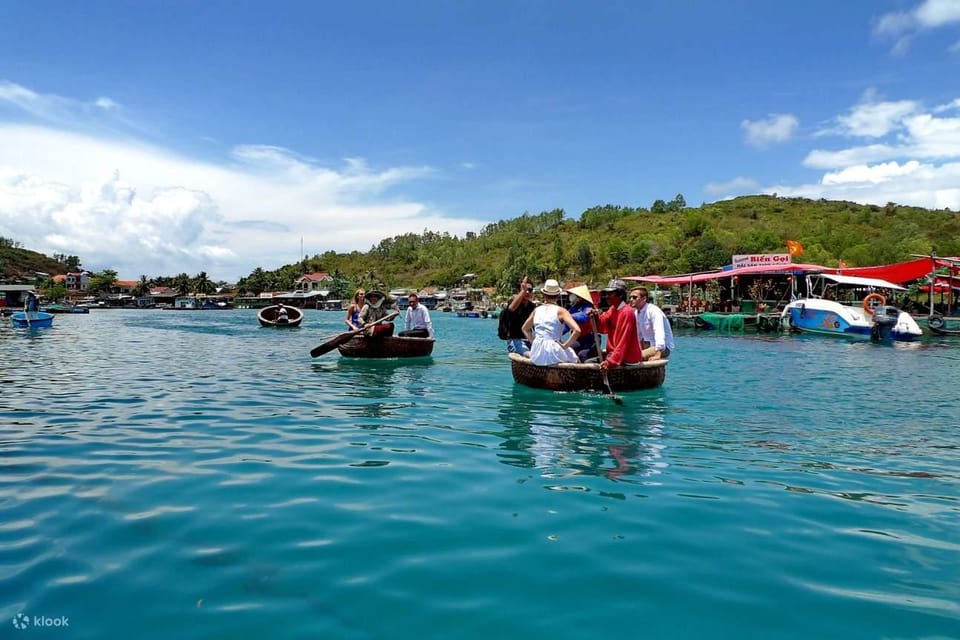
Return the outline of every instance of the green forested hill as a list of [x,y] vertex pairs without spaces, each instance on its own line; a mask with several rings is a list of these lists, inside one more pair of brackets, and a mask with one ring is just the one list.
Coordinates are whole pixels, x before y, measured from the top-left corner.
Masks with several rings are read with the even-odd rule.
[[355,285],[395,287],[454,286],[466,272],[476,274],[475,286],[495,286],[503,293],[525,273],[538,283],[551,276],[562,281],[580,280],[596,286],[615,276],[681,273],[713,269],[729,264],[733,254],[786,252],[785,241],[796,240],[806,249],[797,261],[834,266],[841,260],[851,266],[886,264],[909,259],[911,254],[960,255],[960,217],[954,212],[888,204],[884,206],[769,196],[747,196],[691,208],[683,206],[682,195],[669,203],[659,201],[650,209],[608,205],[595,207],[570,220],[562,209],[496,222],[462,239],[437,233],[407,234],[386,239],[366,253],[337,254],[331,251],[270,273],[258,270],[240,282],[244,288],[255,291],[283,287],[302,272],[325,271],[336,275],[344,291]]
[[35,274],[39,272],[46,273],[50,275],[65,274],[67,270],[67,265],[55,259],[28,249],[21,248],[16,242],[0,237],[0,279],[7,280],[22,280],[31,282],[35,281]]
[[[325,271],[335,276],[334,293],[344,297],[355,286],[390,288],[458,285],[466,272],[476,274],[474,286],[495,287],[505,295],[524,273],[538,283],[550,277],[563,281],[583,281],[596,287],[614,276],[681,273],[714,269],[730,263],[733,254],[786,252],[786,240],[800,241],[805,250],[797,261],[835,266],[842,260],[850,266],[885,264],[909,259],[912,254],[960,255],[960,217],[954,212],[888,204],[884,206],[769,196],[748,196],[686,208],[681,194],[669,202],[658,200],[650,209],[608,205],[592,207],[573,219],[560,209],[499,221],[462,238],[443,233],[406,234],[385,239],[367,252],[338,253],[330,251],[272,271],[257,269],[238,283],[242,292],[255,293],[268,290],[289,290],[299,274]],[[60,261],[18,247],[16,243],[0,237],[0,274],[7,277],[22,275],[32,277],[34,272],[65,273],[69,264],[80,264],[77,256],[56,256]]]

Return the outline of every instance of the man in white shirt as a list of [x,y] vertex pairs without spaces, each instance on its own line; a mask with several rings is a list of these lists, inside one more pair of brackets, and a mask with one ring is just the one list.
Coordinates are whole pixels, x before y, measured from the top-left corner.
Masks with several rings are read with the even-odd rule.
[[434,338],[434,333],[429,313],[425,306],[419,305],[419,299],[417,293],[410,293],[408,296],[409,305],[405,315],[405,324],[404,331],[397,333],[398,337],[413,337]]
[[632,292],[640,297],[637,301],[636,311],[638,336],[643,346],[643,360],[667,359],[675,346],[672,330],[668,319],[660,308],[649,301],[649,291],[644,287],[638,287]]

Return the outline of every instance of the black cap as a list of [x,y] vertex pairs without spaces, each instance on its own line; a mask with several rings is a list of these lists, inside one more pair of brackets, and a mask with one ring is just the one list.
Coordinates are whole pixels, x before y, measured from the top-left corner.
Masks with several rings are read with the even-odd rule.
[[626,293],[626,285],[624,281],[619,279],[612,279],[604,289],[601,290],[604,292],[609,292],[618,291],[622,293]]

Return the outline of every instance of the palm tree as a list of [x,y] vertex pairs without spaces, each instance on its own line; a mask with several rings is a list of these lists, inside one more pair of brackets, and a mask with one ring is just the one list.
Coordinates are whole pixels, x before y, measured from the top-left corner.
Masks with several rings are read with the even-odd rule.
[[206,273],[206,272],[201,271],[193,280],[195,292],[202,294],[209,294],[214,288]]
[[190,277],[186,273],[182,273],[174,278],[174,284],[178,296],[186,296],[190,291]]
[[146,296],[149,292],[150,286],[150,282],[146,275],[141,275],[140,278],[139,283],[133,291],[133,295],[140,297]]

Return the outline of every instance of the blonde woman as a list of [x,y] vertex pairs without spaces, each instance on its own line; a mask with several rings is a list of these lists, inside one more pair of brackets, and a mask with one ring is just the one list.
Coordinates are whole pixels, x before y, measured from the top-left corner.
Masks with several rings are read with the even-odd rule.
[[345,317],[345,323],[350,330],[360,329],[362,325],[360,321],[360,312],[364,305],[365,292],[362,288],[357,290],[353,297],[351,304],[348,306]]

